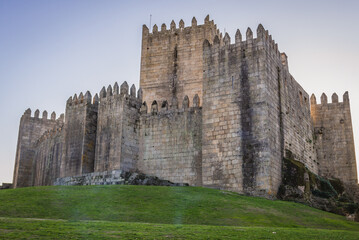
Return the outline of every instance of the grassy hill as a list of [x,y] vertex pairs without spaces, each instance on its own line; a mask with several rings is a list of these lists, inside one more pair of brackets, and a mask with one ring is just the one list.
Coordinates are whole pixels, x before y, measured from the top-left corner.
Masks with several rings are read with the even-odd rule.
[[170,238],[197,239],[206,238],[251,239],[255,238],[274,239],[359,239],[359,223],[350,222],[341,216],[325,212],[292,202],[272,201],[261,198],[243,196],[229,192],[203,188],[187,187],[122,186],[110,186],[36,187],[0,191],[0,238],[52,238],[56,236],[60,238],[90,238],[107,237],[163,239]]

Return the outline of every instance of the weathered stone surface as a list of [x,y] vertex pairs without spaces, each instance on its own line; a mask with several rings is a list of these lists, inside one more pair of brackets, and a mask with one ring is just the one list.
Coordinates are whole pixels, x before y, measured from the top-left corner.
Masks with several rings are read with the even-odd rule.
[[326,96],[321,98],[321,103],[317,104],[315,100],[315,96],[313,96],[313,102],[311,105],[311,115],[313,119],[315,143],[318,156],[318,161],[320,165],[319,171],[319,175],[331,178],[337,178],[347,183],[358,183],[354,142],[348,93],[346,92],[343,97],[343,102],[338,102],[338,96],[333,94],[332,99],[332,103],[328,103]]
[[293,159],[284,158],[283,161],[282,178],[282,182],[278,192],[278,199],[293,201],[303,203],[322,210],[346,216],[349,220],[358,221],[356,218],[359,212],[359,204],[358,199],[353,192],[355,188],[359,188],[359,186],[349,186],[338,179],[327,179],[319,176],[310,171],[304,164]]
[[53,185],[63,185],[67,186],[82,185],[142,185],[165,186],[189,186],[185,183],[173,183],[167,180],[162,180],[157,177],[153,176],[149,176],[142,173],[136,172],[130,172],[119,170],[114,170],[110,171],[98,172],[88,173],[76,176],[57,178]]
[[[204,24],[197,24],[195,17],[187,28],[181,20],[178,29],[173,21],[169,29],[163,24],[160,31],[154,24],[152,33],[143,25],[140,86],[136,97],[136,87],[125,82],[104,88],[93,99],[89,92],[70,97],[66,104],[66,118],[62,114],[57,121],[55,113],[47,120],[47,112],[42,113],[43,120],[37,110],[33,118],[29,109],[21,119],[14,175],[14,187],[52,184],[56,178],[78,176],[76,181],[94,182],[92,172],[110,172],[117,169],[126,172],[140,172],[173,182],[224,189],[246,194],[274,198],[284,192],[284,198],[305,202],[312,198],[314,204],[329,206],[333,203],[322,196],[329,192],[320,190],[326,185],[319,177],[336,178],[342,181],[352,194],[351,199],[357,199],[358,193],[353,135],[348,94],[344,94],[343,102],[339,102],[337,94],[332,94],[332,103],[328,103],[327,95],[322,94],[322,104],[317,104],[315,96],[310,97],[290,73],[287,55],[278,51],[278,46],[260,23],[255,33],[248,27],[245,41],[238,29],[233,44],[228,34],[223,37],[212,20],[207,16]],[[284,168],[282,158],[292,159],[306,167],[304,172],[294,167]],[[283,183],[285,174],[301,175],[293,184]],[[131,175],[134,182],[149,182],[140,175]],[[307,184],[312,180],[317,183],[309,193]]]

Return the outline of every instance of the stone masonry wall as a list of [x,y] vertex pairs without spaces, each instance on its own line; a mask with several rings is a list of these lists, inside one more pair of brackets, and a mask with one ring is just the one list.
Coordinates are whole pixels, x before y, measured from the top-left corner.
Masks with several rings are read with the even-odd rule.
[[338,96],[335,92],[332,96],[332,103],[328,103],[327,97],[324,93],[321,97],[321,103],[317,104],[316,99],[314,95],[311,96],[311,114],[315,130],[315,143],[317,151],[319,164],[319,174],[322,176],[332,178],[338,178],[344,182],[353,184],[358,182],[357,176],[355,154],[353,133],[348,92],[346,92],[343,97],[343,102],[338,102]]
[[62,159],[62,149],[64,140],[63,136],[62,127],[57,127],[50,131],[46,131],[42,137],[38,141],[35,146],[35,152],[33,164],[32,169],[32,186],[38,186],[51,185],[55,182],[56,178],[60,177],[60,170]]
[[179,99],[183,99],[186,94],[191,100],[197,93],[202,100],[202,79],[203,69],[202,58],[203,54],[202,49],[202,44],[205,39],[213,39],[215,34],[219,34],[214,22],[209,20],[209,16],[207,16],[203,25],[197,25],[197,20],[193,17],[191,26],[185,27],[183,20],[180,21],[178,29],[172,20],[169,30],[164,23],[159,31],[155,24],[151,34],[145,25],[143,26],[142,43],[140,85],[144,93],[143,100],[150,104],[155,100],[159,102],[171,99],[174,95]]
[[257,38],[253,38],[251,28],[246,31],[246,41],[242,41],[241,33],[237,30],[235,44],[230,44],[230,37],[226,34],[223,39],[216,37],[212,45],[208,42],[204,42],[204,62],[206,66],[204,73],[203,112],[203,185],[219,187],[254,195],[275,196],[281,180],[281,160],[286,149],[292,152],[296,159],[306,164],[313,172],[317,172],[316,156],[313,146],[313,132],[310,124],[308,95],[294,79],[289,74],[287,62],[282,60],[285,55],[280,55],[278,48],[266,30],[260,24],[257,29]]
[[274,131],[279,134],[279,143],[274,143],[274,147],[278,146],[281,150],[281,158],[287,153],[291,153],[291,158],[303,163],[312,173],[318,173],[318,164],[316,154],[314,147],[314,134],[310,116],[309,96],[307,93],[291,75],[289,72],[287,57],[285,53],[277,54],[279,53],[277,44],[273,40],[266,30],[263,37],[266,38],[266,54],[263,63],[265,66],[264,77],[267,81],[267,101],[269,108],[269,115],[272,118],[268,118],[270,125],[269,129],[271,132],[273,127],[280,127]]
[[148,114],[146,102],[141,108],[140,129],[140,152],[139,159],[137,164],[139,171],[149,175],[153,175],[166,180],[179,183],[187,183],[191,185],[202,186],[201,165],[202,160],[201,149],[201,133],[202,113],[199,104],[199,98],[197,94],[194,99],[193,107],[189,107],[189,100],[187,96],[184,99],[182,107],[178,108],[177,99],[172,100],[171,106],[165,101],[162,105],[158,105],[155,100],[151,106],[151,110]]
[[98,99],[96,95],[92,101],[91,93],[87,92],[84,97],[82,93],[78,96],[75,94],[74,98],[69,98],[66,107],[66,115],[64,127],[64,136],[63,155],[60,173],[61,177],[77,175],[79,174],[93,172],[94,170],[95,148],[96,139]]
[[32,185],[32,171],[33,161],[35,153],[35,144],[38,139],[43,135],[45,131],[52,129],[56,126],[63,123],[63,115],[58,119],[56,121],[56,114],[53,112],[51,115],[51,119],[47,119],[47,111],[43,112],[42,118],[39,118],[39,110],[35,111],[34,117],[31,117],[31,110],[29,109],[25,111],[25,112],[20,121],[19,132],[17,147],[15,165],[14,169],[13,184],[14,188],[19,187],[24,187]]
[[136,89],[134,85],[131,88],[129,95],[127,82],[124,82],[121,86],[120,93],[117,82],[112,89],[111,85],[107,88],[107,92],[104,87],[100,93],[100,99],[98,111],[98,125],[96,143],[95,171],[109,171],[117,169],[126,170],[126,171],[135,169],[138,156],[138,133],[139,111],[141,104],[141,90],[138,91],[137,98],[136,95]]
[[[203,186],[213,187],[226,189],[238,192],[243,192],[243,170],[242,172],[243,157],[241,152],[242,146],[242,139],[241,128],[242,124],[241,120],[240,85],[240,76],[241,58],[235,55],[240,54],[234,45],[229,46],[229,36],[225,35],[225,41],[216,36],[211,47],[209,40],[204,43],[204,54],[203,93],[202,150],[202,172]],[[247,98],[242,99],[247,101]]]

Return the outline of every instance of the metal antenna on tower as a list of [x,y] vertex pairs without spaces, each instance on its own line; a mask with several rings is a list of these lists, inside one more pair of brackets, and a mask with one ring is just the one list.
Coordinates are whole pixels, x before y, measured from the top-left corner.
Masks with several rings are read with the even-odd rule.
[[151,29],[151,24],[152,14],[150,14],[150,20],[149,29]]

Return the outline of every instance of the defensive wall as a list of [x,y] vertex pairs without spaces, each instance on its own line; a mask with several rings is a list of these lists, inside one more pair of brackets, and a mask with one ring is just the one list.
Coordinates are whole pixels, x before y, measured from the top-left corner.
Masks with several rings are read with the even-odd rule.
[[287,156],[301,162],[312,172],[327,177],[337,178],[349,183],[357,183],[353,135],[348,94],[344,94],[344,102],[338,102],[338,97],[333,94],[333,103],[328,103],[324,94],[320,105],[316,103],[315,96],[310,97],[290,73],[286,54],[279,51],[278,46],[261,24],[257,28],[255,36],[249,27],[243,40],[241,32],[237,30],[233,44],[228,33],[223,36],[207,15],[203,25],[198,25],[195,17],[189,27],[184,27],[184,21],[180,21],[178,29],[173,21],[169,30],[163,24],[160,32],[155,24],[151,32],[143,25],[140,88],[137,92],[133,84],[130,89],[126,82],[104,88],[92,98],[90,92],[69,98],[66,104],[65,120],[52,117],[49,121],[46,115],[40,120],[38,111],[32,118],[27,110],[21,119],[14,177],[14,186],[51,185],[57,177],[69,177],[96,172],[103,172],[116,170],[141,172],[174,182],[200,186],[220,188],[256,196],[275,197],[282,178],[282,159]]

